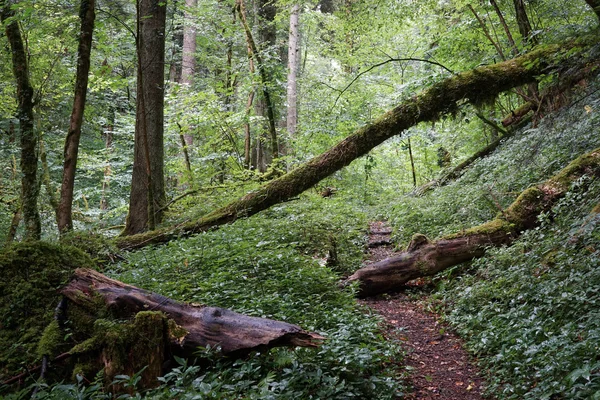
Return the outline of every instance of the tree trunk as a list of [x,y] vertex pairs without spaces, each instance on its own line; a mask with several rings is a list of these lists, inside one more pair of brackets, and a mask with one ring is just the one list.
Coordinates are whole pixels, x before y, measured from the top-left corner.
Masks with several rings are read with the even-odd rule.
[[528,17],[524,0],[513,0],[514,4],[517,22],[521,36],[522,36],[523,44],[525,45],[529,43],[536,45],[537,43],[537,39],[531,35],[532,29],[530,21]]
[[600,19],[600,1],[596,0],[586,0],[586,2],[592,9],[598,18]]
[[525,230],[530,229],[538,224],[538,215],[543,212],[548,212],[569,189],[572,182],[584,175],[600,176],[600,148],[576,159],[560,172],[542,184],[525,190],[507,209],[501,212],[497,218],[482,225],[430,242],[424,235],[416,234],[406,250],[395,256],[367,266],[357,271],[348,278],[347,282],[359,282],[359,296],[370,296],[396,289],[405,283],[418,277],[429,276],[450,267],[483,256],[487,247],[504,245],[513,241]]
[[112,152],[112,148],[114,124],[114,110],[111,109],[111,120],[109,124],[105,126],[103,132],[105,143],[105,148],[107,156],[106,163],[104,167],[103,177],[102,184],[102,193],[100,203],[100,210],[109,210],[109,200],[108,200],[110,189],[111,170],[110,159],[110,155]]
[[[274,105],[274,100],[271,94],[270,83],[270,78],[263,60],[245,17],[244,6],[243,0],[238,0],[237,7],[241,22],[245,32],[248,45],[252,52],[252,56],[256,63],[261,81],[262,97],[263,107],[258,108],[262,115],[266,114],[267,123],[270,142],[272,159],[277,159],[279,156],[279,149],[276,128]],[[276,33],[275,24],[276,8],[274,2],[270,0],[261,0],[257,3],[259,20],[258,27],[260,41],[268,47],[276,44]],[[262,143],[258,139],[257,143],[260,147]]]
[[[586,65],[581,56],[597,39],[593,36],[587,36],[578,40],[547,46],[512,60],[492,65],[479,67],[471,71],[455,75],[433,85],[428,89],[406,100],[371,123],[359,129],[326,152],[316,157],[294,170],[235,201],[199,219],[181,226],[168,228],[117,240],[117,246],[126,249],[139,248],[150,244],[163,243],[175,238],[205,231],[230,222],[242,217],[248,217],[299,194],[371,150],[388,139],[421,122],[437,120],[443,115],[457,111],[460,105],[465,103],[482,104],[504,91],[535,81],[540,74],[549,74],[561,67]],[[582,50],[561,61],[556,56],[570,51],[575,45]]]
[[[191,87],[193,83],[196,67],[196,60],[195,56],[196,50],[196,30],[190,10],[197,8],[197,0],[186,0],[185,22],[183,36],[182,65],[181,79],[180,83]],[[189,154],[187,154],[188,149],[193,143],[193,136],[186,132],[183,136],[185,141],[184,154],[186,157],[186,162],[189,162]]]
[[178,302],[160,295],[111,279],[95,271],[87,269],[77,269],[71,282],[61,290],[61,294],[93,315],[98,312],[98,299],[102,299],[102,303],[113,317],[119,319],[130,319],[140,312],[147,311],[163,313],[176,324],[169,324],[169,349],[173,354],[194,358],[199,348],[210,346],[214,348],[218,346],[223,354],[237,356],[244,355],[256,350],[260,351],[277,346],[292,346],[317,347],[324,338],[316,333],[306,331],[297,326],[284,322],[242,315],[226,309]]
[[137,43],[138,61],[137,104],[133,169],[129,209],[124,234],[131,235],[155,228],[155,224],[162,220],[162,210],[166,200],[164,181],[164,77],[166,4],[158,0],[138,0],[138,30]]
[[477,20],[486,37],[494,47],[501,58],[502,60],[506,60],[506,58],[500,44],[495,41],[494,40],[491,35],[484,22],[477,13],[473,6],[469,4],[468,7]]
[[95,18],[95,0],[82,0],[80,4],[80,13],[81,25],[78,49],[78,57],[74,99],[70,122],[69,130],[65,141],[64,152],[63,177],[57,215],[58,232],[63,233],[73,229],[72,214],[72,208],[74,185],[80,138],[86,100],[92,43]]
[[195,55],[196,51],[196,31],[190,11],[197,7],[197,0],[186,0],[186,6],[183,39],[182,62],[182,70],[180,83],[190,85],[192,84],[196,67]]
[[298,43],[299,37],[299,8],[298,4],[293,4],[290,16],[290,22],[288,46],[288,66],[287,89],[287,119],[286,124],[288,135],[291,137],[295,136],[297,123],[297,78],[299,59],[299,47]]
[[509,28],[507,23],[496,1],[494,0],[490,0],[490,3],[493,7],[502,25],[505,32],[510,45],[511,45],[513,56],[516,56],[518,53],[518,49]]
[[[12,56],[13,72],[16,80],[17,88],[18,108],[17,113],[20,126],[20,135],[21,157],[20,164],[22,176],[21,181],[22,215],[25,227],[25,240],[39,240],[41,236],[41,225],[40,216],[37,204],[39,192],[37,172],[38,166],[37,137],[34,131],[33,98],[34,92],[29,80],[29,73],[28,60],[18,22],[13,20],[5,25],[5,33],[10,45]],[[0,20],[4,23],[8,18],[15,17],[7,1],[3,0],[0,4]]]

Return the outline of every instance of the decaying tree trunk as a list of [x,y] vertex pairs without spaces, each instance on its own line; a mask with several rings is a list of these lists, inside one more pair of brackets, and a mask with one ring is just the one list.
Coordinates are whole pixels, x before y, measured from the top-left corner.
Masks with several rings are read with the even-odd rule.
[[[481,104],[492,99],[501,92],[535,81],[539,75],[552,73],[561,69],[583,65],[587,62],[582,55],[598,41],[593,34],[577,40],[556,45],[545,46],[520,57],[493,65],[479,67],[471,71],[455,75],[433,85],[428,89],[406,100],[371,123],[359,129],[326,152],[316,157],[285,175],[268,183],[238,200],[199,219],[188,223],[147,233],[117,238],[116,245],[123,249],[141,248],[147,245],[167,242],[172,239],[212,229],[240,218],[250,216],[297,195],[310,188],[323,179],[351,163],[391,137],[402,134],[404,130],[422,122],[435,120],[446,114],[456,112],[459,107],[466,103]],[[582,50],[567,56],[567,53],[576,47]]]
[[420,277],[433,275],[449,267],[480,257],[484,254],[486,247],[503,245],[511,242],[523,231],[536,226],[540,213],[549,211],[552,207],[568,190],[572,182],[586,174],[600,177],[600,148],[580,157],[571,163],[559,173],[540,185],[525,190],[510,207],[499,214],[497,218],[482,225],[430,242],[424,235],[416,234],[406,250],[398,255],[367,266],[357,271],[347,279],[347,282],[359,282],[359,296],[369,296],[396,289],[410,280]]
[[120,319],[128,319],[143,311],[161,312],[172,321],[168,325],[168,334],[169,350],[176,354],[193,358],[199,347],[219,347],[223,354],[236,356],[246,354],[254,350],[266,349],[277,346],[290,346],[317,347],[324,338],[313,332],[308,332],[295,325],[284,322],[242,315],[226,309],[178,302],[160,295],[111,279],[95,271],[87,269],[77,269],[72,280],[60,293],[70,301],[92,312],[97,312],[97,302],[100,297],[111,315]]

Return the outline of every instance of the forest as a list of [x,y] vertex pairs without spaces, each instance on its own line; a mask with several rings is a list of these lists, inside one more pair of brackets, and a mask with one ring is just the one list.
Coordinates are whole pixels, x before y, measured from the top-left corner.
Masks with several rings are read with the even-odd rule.
[[600,399],[600,20],[600,0],[585,0],[0,0],[0,398],[11,399]]

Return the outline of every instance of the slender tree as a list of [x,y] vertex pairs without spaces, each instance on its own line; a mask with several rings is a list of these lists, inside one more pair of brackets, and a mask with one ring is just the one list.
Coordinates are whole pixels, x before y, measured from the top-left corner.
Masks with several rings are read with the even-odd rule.
[[298,4],[293,4],[290,15],[290,22],[288,46],[288,66],[287,89],[287,131],[290,136],[294,136],[296,132],[297,120],[297,78],[299,59],[299,47],[298,43],[299,35],[299,8]]
[[531,35],[532,31],[531,25],[526,9],[525,5],[524,0],[513,0],[514,4],[517,22],[519,29],[521,35],[524,43],[530,43],[534,45],[538,44],[537,43],[537,39]]
[[57,220],[58,228],[61,233],[73,229],[72,214],[72,206],[75,176],[80,138],[86,99],[92,42],[95,18],[95,0],[81,0],[80,9],[81,28],[79,38],[77,67],[74,99],[69,128],[64,147],[64,157],[63,174],[60,198],[57,213]]
[[13,71],[17,86],[18,107],[17,112],[20,128],[20,137],[21,157],[20,164],[22,176],[21,181],[22,215],[25,226],[25,240],[39,240],[41,236],[41,222],[37,203],[39,192],[39,188],[37,172],[38,168],[38,140],[34,130],[34,103],[33,99],[34,91],[29,80],[29,68],[27,55],[18,21],[10,18],[15,17],[14,13],[10,8],[10,2],[6,0],[0,0],[0,19],[5,25],[5,33],[10,45],[12,56]]
[[182,70],[180,83],[190,85],[192,84],[196,68],[196,61],[195,57],[196,49],[196,29],[193,22],[193,18],[190,11],[197,7],[197,0],[186,0],[186,7],[184,19],[183,43],[182,60]]
[[166,201],[164,182],[164,80],[166,3],[161,0],[137,0],[137,51],[138,55],[137,90],[137,104],[133,169],[129,209],[124,234],[139,233],[152,228],[162,219],[162,208]]
[[[236,8],[246,35],[249,56],[254,60],[260,76],[262,92],[262,100],[257,107],[257,111],[259,115],[266,115],[273,159],[279,158],[278,146],[273,99],[269,87],[270,77],[262,58],[247,21],[244,4],[243,0],[237,0]],[[261,0],[259,7],[259,14],[265,22],[259,24],[259,33],[262,43],[275,43],[276,36],[272,23],[275,17],[275,8],[271,1]],[[264,172],[266,168],[266,162],[260,160],[264,155],[262,151],[262,141],[260,136],[257,141],[257,158],[256,165],[259,170]]]

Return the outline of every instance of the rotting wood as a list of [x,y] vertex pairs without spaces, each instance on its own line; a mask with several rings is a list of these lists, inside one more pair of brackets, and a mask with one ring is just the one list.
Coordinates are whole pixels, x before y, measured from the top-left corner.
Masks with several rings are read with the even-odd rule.
[[281,177],[270,182],[237,200],[194,221],[141,234],[118,238],[115,243],[119,248],[131,250],[154,244],[166,243],[170,240],[210,230],[244,217],[250,216],[303,192],[371,150],[388,139],[421,122],[434,121],[444,115],[454,113],[465,103],[480,104],[488,102],[502,92],[535,81],[539,75],[553,73],[568,68],[577,68],[587,63],[586,52],[597,43],[597,35],[589,35],[569,42],[541,47],[517,58],[496,64],[480,67],[468,72],[457,74],[433,85],[428,89],[406,100],[374,121],[362,127],[327,151]]
[[484,224],[455,234],[446,236],[432,242],[428,240],[422,235],[416,234],[415,238],[404,252],[358,270],[346,280],[346,283],[359,282],[359,295],[364,297],[379,294],[397,289],[410,280],[420,277],[433,275],[445,269],[484,255],[486,247],[508,244],[515,240],[523,231],[536,226],[538,222],[538,215],[543,212],[548,212],[569,189],[571,183],[584,175],[600,176],[600,148],[599,148],[576,159],[556,175],[540,185],[527,189],[513,202],[511,206],[499,214],[495,219]]
[[93,309],[97,296],[101,297],[110,313],[118,318],[130,318],[142,311],[160,311],[177,324],[177,334],[169,333],[170,351],[183,356],[193,357],[199,347],[219,347],[223,354],[236,356],[245,354],[255,350],[262,350],[278,346],[317,347],[324,338],[316,333],[306,331],[298,326],[284,322],[248,316],[221,308],[182,303],[154,293],[109,278],[95,271],[88,269],[77,269],[71,282],[61,290],[61,294],[80,307]]

